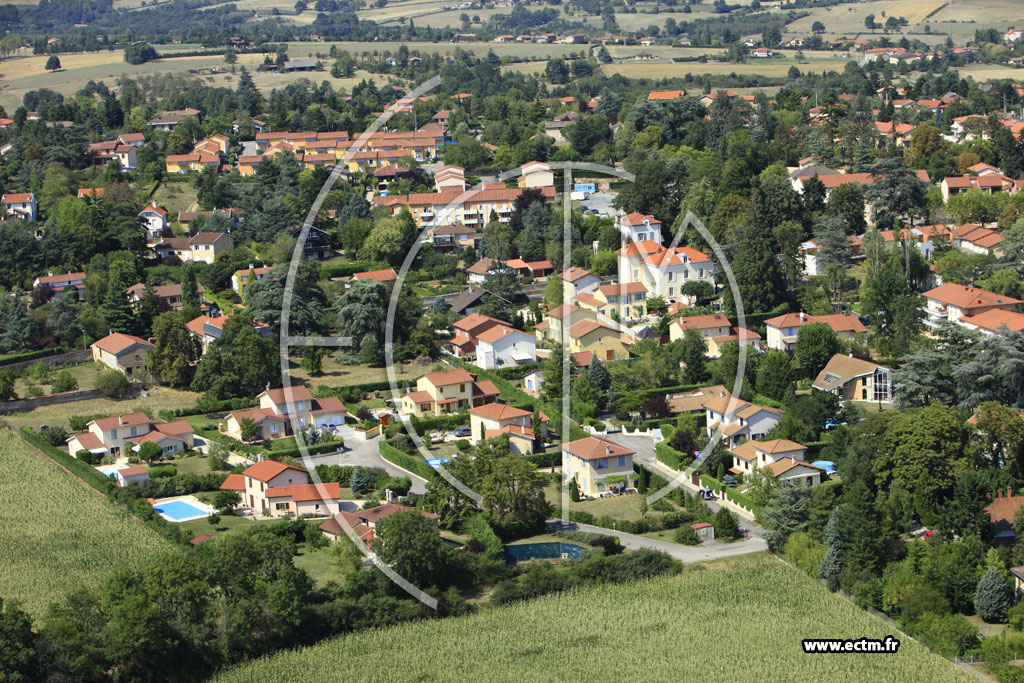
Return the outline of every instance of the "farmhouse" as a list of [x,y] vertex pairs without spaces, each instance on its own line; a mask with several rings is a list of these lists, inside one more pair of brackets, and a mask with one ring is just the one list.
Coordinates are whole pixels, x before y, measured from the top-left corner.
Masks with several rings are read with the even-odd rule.
[[575,481],[581,496],[596,497],[612,492],[621,492],[633,487],[632,482],[636,476],[633,470],[633,457],[635,452],[630,449],[604,438],[592,436],[562,444],[563,462],[567,462],[566,476]]
[[153,343],[135,336],[119,333],[112,333],[95,342],[91,346],[94,361],[102,363],[110,368],[121,372],[130,378],[144,376],[146,360],[150,351],[156,347]]

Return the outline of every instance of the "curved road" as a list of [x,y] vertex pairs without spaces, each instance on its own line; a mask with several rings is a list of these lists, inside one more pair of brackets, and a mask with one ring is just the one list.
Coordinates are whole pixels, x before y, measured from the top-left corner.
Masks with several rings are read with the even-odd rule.
[[605,535],[615,536],[625,548],[633,550],[643,548],[661,551],[685,563],[695,563],[758,552],[767,551],[768,547],[764,539],[758,536],[751,536],[744,540],[728,543],[713,541],[697,546],[685,546],[659,540],[585,524],[570,523],[566,528]]

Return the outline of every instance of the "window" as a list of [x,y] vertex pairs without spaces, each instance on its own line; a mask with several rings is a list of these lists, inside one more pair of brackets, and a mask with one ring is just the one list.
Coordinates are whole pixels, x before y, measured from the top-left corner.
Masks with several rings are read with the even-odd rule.
[[668,290],[669,297],[674,295],[674,287],[669,287]]
[[787,336],[792,336],[793,334],[793,329],[792,327],[788,327],[786,333]]
[[618,455],[618,467],[625,467],[626,465],[626,458],[624,455],[620,455],[619,457]]
[[134,437],[137,433],[137,427],[135,426],[131,426],[129,431],[129,435]]
[[673,271],[669,271],[668,274],[668,281],[670,282],[674,281],[674,273]]
[[116,429],[112,430],[111,431],[111,437],[112,439],[116,439],[118,438],[118,434]]
[[288,503],[276,503],[275,508],[278,510],[287,510],[290,508],[289,507]]

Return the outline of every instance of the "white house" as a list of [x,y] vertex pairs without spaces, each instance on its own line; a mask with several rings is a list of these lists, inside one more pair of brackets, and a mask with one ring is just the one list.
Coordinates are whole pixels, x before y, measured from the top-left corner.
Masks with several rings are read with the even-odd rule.
[[660,244],[662,240],[661,227],[661,222],[651,215],[634,212],[619,217],[618,226],[622,235],[632,242],[639,242],[649,240]]
[[953,283],[947,283],[923,293],[926,303],[924,307],[925,318],[924,322],[926,326],[934,328],[944,321],[956,322],[966,316],[975,316],[990,310],[1013,310],[1021,301],[1014,298],[974,287],[960,285]]
[[637,242],[632,242],[617,250],[619,282],[623,284],[637,282],[644,284],[647,290],[647,297],[660,297],[670,304],[683,298],[682,287],[687,283],[693,281],[705,281],[713,285],[714,281],[715,264],[710,257],[690,247],[675,247],[669,250],[651,239]]
[[538,161],[531,161],[522,165],[522,174],[519,179],[519,186],[524,188],[543,187],[552,187],[554,184],[554,176],[549,164]]
[[491,369],[536,363],[536,339],[534,335],[505,325],[496,325],[484,331],[476,337],[475,351],[476,355],[475,365],[483,369]]
[[167,210],[157,206],[154,202],[143,209],[139,214],[139,218],[146,227],[149,237],[160,237],[168,226]]
[[595,290],[601,283],[601,278],[584,269],[573,266],[569,266],[559,275],[563,281],[563,289],[566,300],[570,299],[581,293]]
[[141,483],[150,480],[148,467],[144,465],[129,467],[123,468],[115,472],[114,477],[119,487],[126,487],[133,482]]
[[722,396],[705,403],[707,430],[709,438],[713,435],[715,430],[721,425],[723,432],[722,443],[728,447],[734,446],[744,439],[760,439],[781,420],[785,413],[779,409],[753,404],[734,397]]
[[0,202],[8,216],[32,222],[36,221],[38,217],[38,208],[36,200],[33,193],[7,193],[2,195]]

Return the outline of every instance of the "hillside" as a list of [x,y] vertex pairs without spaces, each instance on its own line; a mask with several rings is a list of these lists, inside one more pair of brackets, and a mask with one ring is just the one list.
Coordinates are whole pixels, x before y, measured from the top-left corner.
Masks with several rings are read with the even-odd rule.
[[760,674],[784,672],[787,680],[971,680],[947,661],[904,637],[898,655],[804,655],[800,640],[809,637],[886,637],[892,628],[828,591],[798,571],[768,556],[722,565],[694,568],[681,575],[634,584],[601,586],[461,618],[419,623],[339,638],[311,648],[279,655],[227,672],[218,679],[223,683],[285,680],[299,675],[304,680],[335,680],[340,676],[359,681],[459,681],[609,679],[679,680],[681,672],[697,673],[709,680],[751,680]]
[[50,462],[45,461],[24,442],[7,429],[0,430],[0,540],[0,598],[20,601],[22,608],[38,618],[49,604],[74,589],[100,585],[114,568],[134,565],[154,549],[169,547],[163,539],[99,494]]

